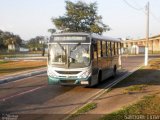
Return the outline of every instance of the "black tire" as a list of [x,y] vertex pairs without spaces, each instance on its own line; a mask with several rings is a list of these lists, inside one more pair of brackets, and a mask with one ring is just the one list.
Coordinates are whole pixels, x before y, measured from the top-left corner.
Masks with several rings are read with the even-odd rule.
[[117,67],[118,66],[114,65],[113,74],[113,76],[114,78],[117,74]]
[[98,84],[102,82],[102,71],[99,71],[98,78]]

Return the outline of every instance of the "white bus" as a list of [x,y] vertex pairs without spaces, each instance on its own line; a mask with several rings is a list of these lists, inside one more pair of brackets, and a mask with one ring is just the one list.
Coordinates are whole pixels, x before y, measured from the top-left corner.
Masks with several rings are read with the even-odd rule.
[[52,36],[48,44],[48,68],[47,72],[48,76],[48,83],[50,84],[71,85],[78,85],[93,86],[104,80],[105,80],[111,76],[116,75],[116,71],[120,64],[121,59],[120,54],[121,44],[121,40],[103,36],[95,34],[85,33],[57,33]]

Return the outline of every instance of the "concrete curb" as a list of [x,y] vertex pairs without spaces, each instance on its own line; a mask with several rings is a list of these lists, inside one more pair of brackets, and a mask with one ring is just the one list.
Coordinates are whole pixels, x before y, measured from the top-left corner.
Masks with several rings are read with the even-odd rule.
[[48,72],[45,70],[39,70],[41,71],[32,72],[24,73],[20,75],[15,76],[17,75],[7,77],[5,78],[0,79],[0,84],[2,84],[15,81],[25,78],[27,78],[33,76],[43,74]]

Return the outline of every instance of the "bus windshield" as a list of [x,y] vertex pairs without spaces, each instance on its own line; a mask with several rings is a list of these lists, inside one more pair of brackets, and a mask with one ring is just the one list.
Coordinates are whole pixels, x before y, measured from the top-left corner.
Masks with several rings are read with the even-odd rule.
[[49,44],[49,52],[48,56],[49,54],[48,61],[49,65],[53,65],[52,66],[64,68],[64,67],[73,68],[81,68],[89,66],[90,62],[90,45],[88,44],[78,43],[70,44],[66,44],[57,43],[53,44]]

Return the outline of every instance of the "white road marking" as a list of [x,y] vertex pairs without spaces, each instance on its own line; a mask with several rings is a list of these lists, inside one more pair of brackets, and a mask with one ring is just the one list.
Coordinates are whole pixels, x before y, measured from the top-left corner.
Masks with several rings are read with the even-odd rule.
[[0,98],[0,101],[5,101],[18,96],[23,95],[27,93],[30,93],[39,89],[46,87],[47,86],[39,86],[41,87],[34,88],[20,93],[9,96],[2,98]]
[[19,82],[25,80],[29,78],[38,77],[38,76],[47,75],[47,73],[44,73],[42,74],[31,76],[24,78],[12,81],[1,84],[0,85],[1,86],[11,83],[14,83]]

